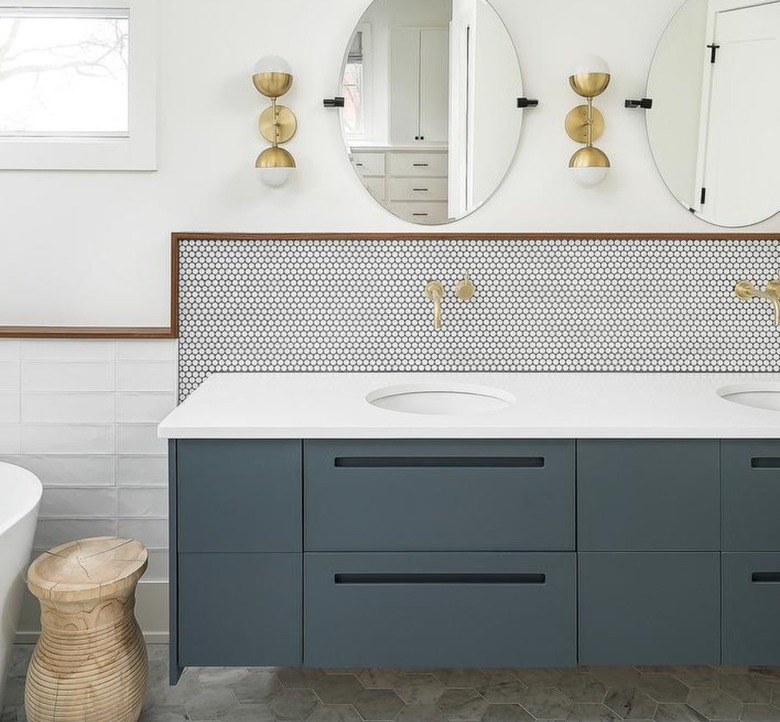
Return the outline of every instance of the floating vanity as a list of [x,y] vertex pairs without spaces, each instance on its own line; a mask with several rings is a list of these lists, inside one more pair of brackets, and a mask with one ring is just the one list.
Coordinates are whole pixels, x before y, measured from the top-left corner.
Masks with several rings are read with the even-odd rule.
[[170,440],[172,679],[186,666],[427,667],[492,667],[603,665],[780,665],[780,412],[780,385],[773,376],[610,374],[215,374],[160,425],[160,435]]

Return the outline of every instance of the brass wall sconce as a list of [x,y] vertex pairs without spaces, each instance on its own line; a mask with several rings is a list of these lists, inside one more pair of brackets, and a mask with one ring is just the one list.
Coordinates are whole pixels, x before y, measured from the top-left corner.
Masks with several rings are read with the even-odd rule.
[[296,165],[293,156],[286,150],[278,146],[293,138],[297,129],[297,119],[290,109],[277,103],[277,99],[289,91],[293,82],[293,76],[289,64],[283,59],[277,56],[265,56],[256,64],[252,78],[253,83],[258,92],[271,99],[272,105],[261,113],[259,120],[259,129],[262,136],[273,145],[257,157],[255,166],[263,182],[272,187],[278,187],[286,183]]
[[586,104],[577,106],[568,113],[565,123],[565,129],[570,138],[576,142],[585,144],[584,148],[579,149],[572,157],[569,164],[576,182],[584,186],[593,186],[604,180],[610,167],[610,162],[606,154],[592,144],[602,135],[604,128],[604,120],[600,111],[593,106],[593,98],[598,97],[607,89],[611,78],[608,66],[600,56],[589,55],[582,58],[569,78],[570,87],[580,96],[587,100]]

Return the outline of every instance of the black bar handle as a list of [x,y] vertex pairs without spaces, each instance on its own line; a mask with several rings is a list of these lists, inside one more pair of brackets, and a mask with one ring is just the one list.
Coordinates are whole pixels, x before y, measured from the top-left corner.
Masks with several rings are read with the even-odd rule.
[[334,457],[334,466],[342,468],[543,468],[545,464],[545,457],[436,457],[432,456],[420,457],[402,457]]
[[413,188],[411,189],[415,192],[429,192],[429,189],[427,188]]
[[413,162],[412,167],[427,167],[430,165],[427,163],[414,163]]
[[753,457],[751,460],[751,468],[758,469],[780,469],[780,457]]
[[333,98],[324,98],[323,103],[324,107],[329,108],[334,108],[336,107],[341,108],[345,107],[345,98],[343,97],[337,96]]
[[780,572],[754,572],[751,576],[751,581],[754,583],[780,583]]
[[647,110],[651,109],[653,106],[653,100],[648,98],[644,98],[640,99],[625,99],[625,108],[639,108]]
[[517,108],[522,108],[539,107],[539,100],[535,99],[529,99],[525,97],[517,98]]
[[434,584],[503,584],[516,584],[537,585],[546,584],[546,574],[525,573],[521,574],[515,573],[340,573],[334,575],[334,584],[367,585],[382,585],[405,584],[427,585]]

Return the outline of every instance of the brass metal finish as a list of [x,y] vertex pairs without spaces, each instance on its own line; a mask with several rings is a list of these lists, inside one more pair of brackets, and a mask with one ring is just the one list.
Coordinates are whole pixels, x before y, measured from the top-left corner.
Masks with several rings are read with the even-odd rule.
[[750,300],[754,298],[758,298],[768,300],[773,304],[775,315],[775,324],[780,326],[780,279],[773,279],[766,284],[766,290],[763,291],[750,281],[744,280],[739,281],[735,286],[734,291],[736,296],[743,300]]
[[576,74],[569,77],[570,85],[573,91],[582,97],[589,98],[593,98],[598,96],[606,90],[610,82],[611,77],[609,73],[602,73],[592,72]]
[[[569,137],[576,142],[581,143],[588,143],[588,130],[589,126],[588,117],[589,107],[586,103],[573,108],[567,115],[565,122],[565,128]],[[600,111],[596,108],[592,108],[591,135],[590,142],[597,140],[602,134],[604,130],[604,118]]]
[[286,73],[272,72],[253,74],[252,80],[255,87],[259,92],[267,97],[275,99],[287,93],[290,89],[293,83],[293,75]]
[[256,158],[255,168],[296,168],[295,161],[291,154],[282,148],[274,146],[265,150]]
[[593,146],[587,146],[578,150],[571,158],[569,164],[569,168],[586,168],[597,167],[610,168],[610,161],[604,152]]
[[458,300],[466,302],[471,300],[475,294],[476,288],[474,284],[470,279],[468,273],[464,274],[464,278],[457,283],[454,290],[455,295]]
[[434,280],[428,282],[424,290],[424,295],[426,299],[434,303],[434,329],[438,331],[442,328],[442,303],[445,293],[444,285],[439,281]]
[[261,134],[265,139],[274,144],[279,144],[284,143],[293,138],[297,130],[297,119],[293,112],[285,106],[278,105],[274,104],[262,112],[259,118],[259,129]]

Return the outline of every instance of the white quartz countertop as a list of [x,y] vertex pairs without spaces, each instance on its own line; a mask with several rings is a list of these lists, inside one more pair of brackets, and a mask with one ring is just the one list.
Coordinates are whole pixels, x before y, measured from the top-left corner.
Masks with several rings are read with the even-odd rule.
[[[780,411],[748,407],[724,400],[716,393],[719,388],[730,385],[770,383],[780,389],[780,375],[716,374],[460,374],[252,373],[248,374],[214,374],[158,425],[159,437],[176,439],[197,438],[543,438],[780,438]],[[516,398],[508,408],[469,416],[411,414],[377,408],[366,402],[366,396],[377,389],[404,384],[424,384],[433,382],[490,386]]]

